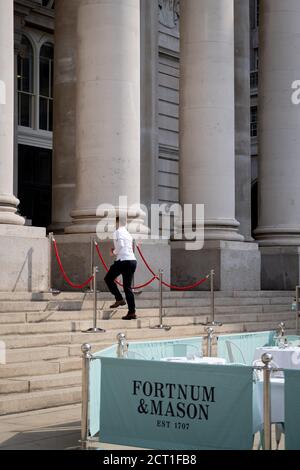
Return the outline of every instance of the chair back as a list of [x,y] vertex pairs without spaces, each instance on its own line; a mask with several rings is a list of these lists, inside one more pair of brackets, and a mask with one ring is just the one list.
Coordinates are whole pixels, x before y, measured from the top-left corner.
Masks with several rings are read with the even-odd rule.
[[242,351],[234,342],[227,340],[225,341],[228,355],[229,363],[240,363],[246,365],[246,361]]

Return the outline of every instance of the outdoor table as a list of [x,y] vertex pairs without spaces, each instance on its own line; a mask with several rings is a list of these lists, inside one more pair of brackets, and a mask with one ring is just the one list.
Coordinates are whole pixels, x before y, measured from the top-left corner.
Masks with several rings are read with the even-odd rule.
[[[271,423],[284,423],[285,419],[284,406],[284,378],[271,378]],[[262,429],[263,424],[264,420],[263,411],[263,381],[258,381],[254,383],[253,392],[253,403],[254,433]]]
[[168,357],[160,359],[163,361],[172,362],[188,363],[201,364],[221,365],[225,365],[227,363],[226,359],[222,358],[214,357],[201,357],[195,356],[193,357]]
[[274,363],[276,363],[278,368],[289,369],[296,369],[300,370],[300,347],[293,347],[289,346],[289,347],[282,348],[275,346],[277,347],[260,347],[255,350],[254,360],[261,360],[262,355],[265,353],[269,353],[272,355]]

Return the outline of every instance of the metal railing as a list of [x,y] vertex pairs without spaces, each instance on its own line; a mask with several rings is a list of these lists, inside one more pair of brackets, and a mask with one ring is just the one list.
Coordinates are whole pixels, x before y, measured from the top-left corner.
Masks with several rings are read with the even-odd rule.
[[[284,369],[272,367],[271,364],[273,358],[271,354],[267,353],[264,353],[261,358],[263,366],[252,366],[253,372],[258,370],[263,372],[263,426],[264,438],[262,444],[263,450],[272,450],[272,433],[271,410],[271,376],[272,372],[284,372]],[[94,357],[91,353],[91,346],[88,344],[83,344],[81,349],[82,351],[82,400],[81,423],[81,450],[88,450],[92,440],[89,436],[89,396],[90,392],[89,387],[89,382],[90,364],[92,360],[101,360],[101,357]],[[117,358],[127,358],[128,348],[128,343],[125,334],[119,333],[117,336],[118,341],[117,350]],[[208,339],[207,352],[208,356],[211,356],[211,341],[213,334],[213,329],[208,327]]]
[[168,331],[172,330],[171,329],[171,327],[163,323],[163,276],[164,272],[162,268],[159,271],[159,324],[149,328],[154,329],[158,329]]

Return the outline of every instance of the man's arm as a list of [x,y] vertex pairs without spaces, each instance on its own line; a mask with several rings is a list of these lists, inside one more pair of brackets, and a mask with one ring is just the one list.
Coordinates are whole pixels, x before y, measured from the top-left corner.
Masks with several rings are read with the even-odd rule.
[[120,251],[124,246],[124,240],[122,240],[117,232],[115,232],[113,238],[114,248],[112,251],[112,253],[116,256],[118,255]]

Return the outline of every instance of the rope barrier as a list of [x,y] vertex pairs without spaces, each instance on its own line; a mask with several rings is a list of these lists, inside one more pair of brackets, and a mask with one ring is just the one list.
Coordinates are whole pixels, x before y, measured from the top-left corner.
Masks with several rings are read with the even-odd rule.
[[[99,248],[99,246],[97,242],[95,242],[95,245],[97,253],[105,269],[108,273],[109,269],[105,261]],[[146,287],[156,280],[157,278],[157,277],[153,272],[154,276],[150,280],[143,284],[138,286],[134,286],[131,288],[136,289],[140,289]],[[115,283],[121,287],[123,287],[123,284],[116,280],[115,279]]]
[[[206,277],[189,286],[181,287],[169,284],[163,281],[162,283],[164,286],[173,290],[182,291],[186,291],[191,290],[201,285],[209,279],[210,275],[207,275]],[[155,275],[155,274],[149,265],[144,256],[139,246],[137,246],[137,249],[145,265],[150,272],[151,274]]]
[[[95,276],[91,276],[88,280],[81,284],[76,284],[71,281],[67,275],[63,267],[59,254],[57,244],[55,239],[53,237],[53,242],[55,254],[60,270],[63,276],[65,281],[74,289],[82,289],[91,283]],[[162,283],[164,286],[173,290],[182,291],[186,291],[194,289],[201,285],[209,279],[210,275],[207,275],[206,277],[189,286],[176,286],[163,281]],[[144,256],[139,246],[137,246],[138,252],[142,260],[149,271],[153,276],[150,280],[145,283],[141,285],[131,287],[134,289],[140,289],[146,287],[156,280],[159,280],[159,278],[151,268]],[[106,272],[110,270],[109,269],[106,263],[100,250],[97,242],[95,241],[95,245],[98,256]],[[118,286],[123,287],[123,284],[117,280],[114,281]]]
[[79,284],[74,284],[69,278],[66,273],[63,267],[59,254],[56,241],[57,240],[53,239],[53,242],[55,253],[56,258],[61,272],[65,280],[72,288],[77,289],[82,289],[91,283],[91,282],[94,278],[94,276],[92,276],[86,281],[82,284],[78,285]]
[[207,276],[194,284],[189,286],[181,287],[172,285],[167,283],[163,281],[162,283],[164,286],[169,288],[173,290],[182,291],[186,291],[191,290],[201,285],[209,279],[210,275],[207,275]]

